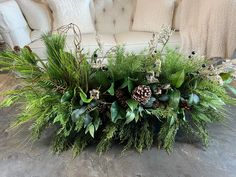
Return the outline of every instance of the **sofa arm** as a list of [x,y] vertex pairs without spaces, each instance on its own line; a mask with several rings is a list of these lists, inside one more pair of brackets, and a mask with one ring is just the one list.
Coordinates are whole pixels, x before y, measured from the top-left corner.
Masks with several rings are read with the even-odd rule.
[[14,0],[9,0],[11,1],[5,1],[0,3],[0,34],[2,35],[3,39],[6,43],[12,47],[17,45],[21,47],[31,42],[30,36],[31,30],[30,30],[26,21],[18,5]]

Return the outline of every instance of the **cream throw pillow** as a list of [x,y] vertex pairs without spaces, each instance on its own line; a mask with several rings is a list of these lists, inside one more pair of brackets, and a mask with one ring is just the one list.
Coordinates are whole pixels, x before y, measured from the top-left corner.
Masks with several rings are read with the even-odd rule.
[[67,25],[71,23],[78,25],[82,33],[94,33],[95,31],[90,12],[90,0],[47,0],[49,5],[49,6],[53,12],[53,16],[54,20],[53,26],[54,30],[64,25]]
[[162,26],[172,26],[172,22],[174,10],[175,0],[137,0],[136,10],[135,13],[134,18],[134,22],[132,28],[132,30],[137,31],[159,32],[160,32]]
[[22,10],[23,13],[30,27],[34,30],[38,30],[42,32],[47,32],[51,31],[52,23],[52,22],[49,9],[46,4],[41,3],[39,2],[35,2],[32,0],[16,0]]
[[7,0],[9,1],[0,2],[0,32],[5,42],[7,42],[12,48],[14,45],[18,45],[21,47],[31,42],[30,35],[30,30],[19,7],[17,3],[13,0]]

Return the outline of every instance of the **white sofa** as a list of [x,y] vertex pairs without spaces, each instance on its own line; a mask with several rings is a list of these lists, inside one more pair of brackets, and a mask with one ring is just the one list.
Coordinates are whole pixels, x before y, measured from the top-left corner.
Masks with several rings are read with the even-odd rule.
[[[126,51],[139,52],[149,45],[148,44],[152,37],[152,32],[135,31],[131,30],[131,26],[133,22],[135,8],[136,6],[136,0],[94,0],[90,2],[90,8],[91,14],[94,24],[96,31],[95,33],[82,33],[82,46],[84,50],[90,52],[94,51],[98,47],[96,39],[96,33],[98,33],[100,37],[105,50],[107,50],[116,45],[125,45]],[[6,42],[12,47],[16,45],[20,45],[21,47],[25,45],[29,45],[33,51],[37,53],[40,57],[45,58],[45,48],[43,43],[40,37],[43,32],[43,29],[32,29],[27,23],[27,14],[29,17],[28,11],[18,2],[23,14],[26,19],[22,19],[16,23],[5,24],[5,26],[0,29],[1,34]],[[169,46],[175,48],[179,47],[181,42],[179,28],[179,17],[180,5],[176,0],[175,5],[175,9],[173,14],[172,27],[176,31],[171,38],[169,42]],[[68,34],[67,40],[68,48],[71,49],[73,48],[73,36]],[[32,3],[35,5],[43,5],[37,3],[32,0],[26,0],[29,4],[29,9]],[[52,18],[52,10],[49,9],[48,13]],[[4,18],[4,13],[0,15]],[[44,1],[44,5],[47,6],[47,5]],[[33,19],[31,18],[31,24]],[[22,31],[22,30],[24,31],[24,36]],[[14,17],[12,20],[14,21]],[[1,12],[1,6],[0,9]],[[53,17],[52,20],[53,23]]]

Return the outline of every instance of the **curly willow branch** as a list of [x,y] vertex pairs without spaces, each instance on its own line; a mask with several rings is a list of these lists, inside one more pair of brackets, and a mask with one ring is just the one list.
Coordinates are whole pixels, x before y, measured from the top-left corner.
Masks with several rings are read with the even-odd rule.
[[82,50],[81,45],[82,37],[81,32],[79,26],[75,25],[77,24],[70,23],[70,24],[62,26],[61,27],[57,29],[57,31],[59,34],[68,35],[68,32],[72,30],[74,35],[74,41],[73,41],[74,43],[76,55],[79,55],[77,54],[81,55]]

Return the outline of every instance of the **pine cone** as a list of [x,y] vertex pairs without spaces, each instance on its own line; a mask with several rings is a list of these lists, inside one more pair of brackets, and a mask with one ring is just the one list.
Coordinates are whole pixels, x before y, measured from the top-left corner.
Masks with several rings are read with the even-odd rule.
[[191,108],[187,101],[182,101],[180,106],[182,107],[180,108],[184,108],[186,110],[190,110]]
[[106,104],[102,104],[102,103],[98,105],[98,111],[103,114],[107,112],[108,110],[108,106]]
[[159,108],[160,106],[160,102],[156,101],[154,102],[152,107],[155,109]]
[[138,85],[140,86],[136,87],[132,93],[132,98],[140,103],[144,105],[147,103],[150,98],[152,94],[152,92],[149,86],[143,85]]
[[21,50],[22,49],[18,46],[14,46],[14,49],[13,47],[14,52],[19,53]]
[[163,92],[161,87],[157,87],[157,88],[153,90],[154,94],[157,96],[162,94],[162,92]]
[[117,89],[116,94],[115,95],[117,99],[119,104],[124,107],[126,108],[127,107],[127,103],[126,102],[128,99],[124,92],[125,91],[120,90],[122,89]]

